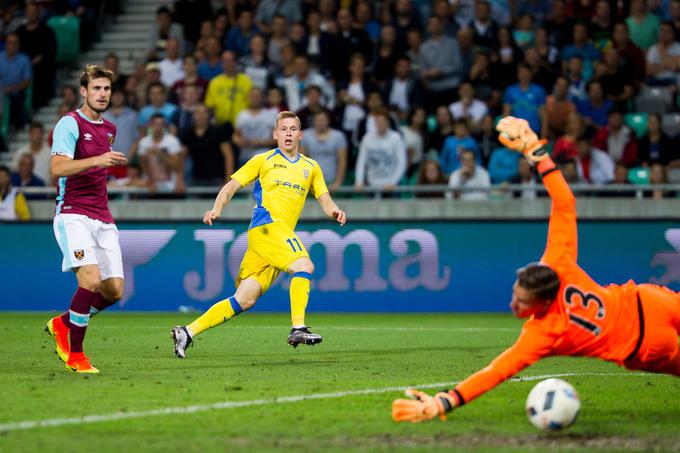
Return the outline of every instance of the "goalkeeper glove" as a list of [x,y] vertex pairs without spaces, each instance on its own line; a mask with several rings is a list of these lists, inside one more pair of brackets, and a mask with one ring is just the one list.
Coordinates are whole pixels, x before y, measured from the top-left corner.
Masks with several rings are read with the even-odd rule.
[[537,162],[548,156],[543,146],[547,143],[547,140],[539,140],[536,134],[530,127],[526,120],[517,118],[511,116],[507,116],[499,121],[496,128],[499,132],[499,139],[502,144],[508,148],[521,152],[529,159],[534,162]]
[[407,389],[404,394],[413,399],[398,399],[393,401],[392,408],[392,417],[396,422],[407,421],[414,423],[432,419],[437,416],[442,420],[446,420],[446,414],[454,409],[457,405],[456,399],[451,394],[444,392],[440,392],[434,395],[434,397],[415,389]]

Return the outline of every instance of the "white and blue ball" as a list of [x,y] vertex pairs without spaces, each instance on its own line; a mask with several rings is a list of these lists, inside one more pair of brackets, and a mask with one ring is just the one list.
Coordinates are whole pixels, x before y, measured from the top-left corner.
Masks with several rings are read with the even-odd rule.
[[530,422],[539,429],[546,431],[559,431],[567,428],[574,423],[578,415],[580,408],[580,400],[578,394],[572,385],[565,381],[560,379],[551,378],[540,382],[532,389],[528,396],[526,403],[526,411]]

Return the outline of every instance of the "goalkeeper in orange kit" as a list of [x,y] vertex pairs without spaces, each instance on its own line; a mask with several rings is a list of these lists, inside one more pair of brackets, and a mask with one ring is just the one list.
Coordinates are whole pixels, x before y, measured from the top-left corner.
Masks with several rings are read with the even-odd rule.
[[445,419],[448,412],[471,401],[540,359],[549,356],[590,356],[613,362],[632,370],[642,370],[680,376],[680,348],[678,342],[680,331],[680,294],[661,286],[628,282],[622,285],[600,286],[577,263],[577,231],[575,198],[562,175],[543,148],[544,141],[540,141],[525,120],[507,116],[497,124],[501,142],[508,148],[521,152],[536,166],[552,201],[546,249],[540,262],[530,264],[518,270],[510,306],[515,316],[522,319],[528,318],[516,342],[484,368],[456,385],[454,389],[437,393],[434,397],[414,389],[407,390],[406,394],[414,399],[398,399],[393,402],[392,415],[395,421],[418,422],[438,417]]

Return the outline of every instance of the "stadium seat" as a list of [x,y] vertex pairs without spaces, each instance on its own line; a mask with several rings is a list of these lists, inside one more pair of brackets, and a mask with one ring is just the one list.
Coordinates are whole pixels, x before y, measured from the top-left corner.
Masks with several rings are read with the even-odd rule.
[[47,24],[53,31],[56,37],[57,45],[57,50],[56,59],[58,63],[74,63],[78,57],[80,49],[80,19],[75,16],[53,16],[47,20]]
[[665,133],[671,137],[672,137],[680,133],[680,113],[667,113],[662,116],[662,128]]
[[636,113],[629,113],[625,114],[624,119],[625,124],[632,129],[635,133],[637,138],[644,136],[647,132],[648,124],[648,113],[642,112],[638,112]]
[[631,184],[640,185],[649,184],[650,176],[650,171],[648,168],[640,167],[637,167],[629,169],[628,174],[628,180]]
[[668,88],[660,87],[650,87],[642,90],[635,99],[635,110],[641,112],[662,114],[671,110],[673,102],[673,97],[672,93]]

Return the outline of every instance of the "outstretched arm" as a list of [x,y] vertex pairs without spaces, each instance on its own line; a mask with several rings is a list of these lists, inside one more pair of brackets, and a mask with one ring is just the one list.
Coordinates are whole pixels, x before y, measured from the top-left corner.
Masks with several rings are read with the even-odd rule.
[[329,193],[327,192],[320,195],[317,199],[322,209],[327,216],[334,218],[342,225],[344,225],[347,219],[345,211],[340,210],[336,204],[332,199]]
[[222,187],[215,200],[213,208],[205,213],[203,220],[204,223],[212,226],[212,221],[219,217],[222,210],[230,201],[238,190],[242,189],[242,185],[234,179],[232,179]]
[[406,394],[416,400],[397,399],[393,402],[392,411],[392,416],[395,421],[403,421],[418,422],[431,419],[438,416],[442,419],[446,419],[446,414],[456,408],[471,401],[550,353],[553,343],[553,338],[545,333],[537,326],[530,327],[526,324],[516,343],[501,354],[486,367],[472,375],[460,383],[452,390],[438,393],[432,397],[424,393],[409,389]]

